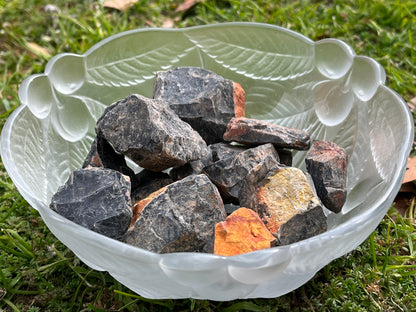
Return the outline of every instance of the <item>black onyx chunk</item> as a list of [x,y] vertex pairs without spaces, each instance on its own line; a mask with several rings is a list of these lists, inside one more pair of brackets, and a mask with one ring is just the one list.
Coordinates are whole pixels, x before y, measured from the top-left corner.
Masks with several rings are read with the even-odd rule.
[[130,195],[130,179],[126,176],[115,170],[97,167],[88,167],[86,168],[73,171],[66,183],[58,189],[52,198],[50,207],[61,215],[74,222],[94,231],[112,238],[119,239],[124,235],[131,221],[132,215]]

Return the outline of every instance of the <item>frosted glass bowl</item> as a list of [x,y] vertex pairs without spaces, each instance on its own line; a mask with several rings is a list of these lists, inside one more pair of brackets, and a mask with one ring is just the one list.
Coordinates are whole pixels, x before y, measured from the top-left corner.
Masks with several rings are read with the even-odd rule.
[[[370,58],[358,55],[345,43],[336,39],[326,39],[315,42],[295,32],[271,25],[247,23],[229,23],[182,29],[138,29],[114,35],[98,43],[82,55],[64,53],[53,57],[48,63],[44,73],[28,77],[19,88],[21,104],[7,120],[1,135],[1,154],[4,165],[21,194],[38,211],[50,230],[84,262],[96,270],[107,271],[117,280],[139,294],[149,298],[194,298],[218,300],[259,297],[276,297],[291,291],[306,283],[319,270],[330,262],[354,249],[366,239],[385,215],[400,187],[413,139],[413,120],[403,100],[385,85],[385,72],[379,64]],[[309,131],[313,140],[324,139],[333,141],[346,149],[349,155],[347,188],[348,196],[341,214],[328,213],[328,232],[290,245],[229,257],[198,253],[155,254],[97,234],[65,219],[48,208],[51,197],[60,185],[64,184],[71,171],[81,166],[93,139],[95,122],[106,106],[132,93],[139,93],[151,98],[154,72],[178,66],[201,66],[243,85],[247,95],[246,112],[247,116]],[[304,169],[304,152],[295,152],[294,165]]]

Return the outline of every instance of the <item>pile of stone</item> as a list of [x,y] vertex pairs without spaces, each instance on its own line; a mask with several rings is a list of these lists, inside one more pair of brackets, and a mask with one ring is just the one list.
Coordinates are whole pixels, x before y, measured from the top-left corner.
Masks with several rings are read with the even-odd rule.
[[[107,107],[96,125],[96,137],[81,169],[75,170],[52,198],[50,208],[68,219],[101,234],[156,253],[183,252],[204,252],[227,256],[293,243],[327,231],[327,225],[324,207],[336,213],[340,212],[346,197],[346,177],[347,155],[344,149],[331,142],[317,141],[311,146],[310,135],[306,132],[244,117],[245,92],[240,85],[205,69],[192,67],[180,67],[156,74],[152,99],[137,94],[133,94]],[[308,174],[292,166],[292,149],[308,151],[305,160]],[[126,157],[144,169],[136,174],[127,164]]]

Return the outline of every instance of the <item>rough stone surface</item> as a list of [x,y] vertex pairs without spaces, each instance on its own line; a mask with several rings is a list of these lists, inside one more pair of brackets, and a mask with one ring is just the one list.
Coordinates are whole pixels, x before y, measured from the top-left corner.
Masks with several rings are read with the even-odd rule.
[[172,168],[169,174],[174,181],[177,181],[182,179],[188,176],[202,173],[202,171],[205,166],[202,161],[196,160],[198,161],[193,161],[186,164],[184,166]]
[[222,222],[216,224],[215,229],[215,240],[214,253],[223,256],[231,256],[262,249],[270,248],[276,239],[265,226],[263,222],[255,211],[242,207],[235,211]]
[[232,118],[229,123],[223,137],[225,141],[233,141],[249,145],[258,145],[268,143],[272,143],[277,148],[287,148],[301,150],[307,150],[310,146],[310,136],[308,132],[301,130],[282,126],[255,119],[243,117],[239,117],[237,118]]
[[101,167],[115,170],[120,172],[125,175],[129,176],[131,183],[132,188],[136,187],[138,181],[136,179],[134,171],[130,168],[129,168],[123,155],[115,152],[113,148],[103,137],[97,136],[92,143],[90,150],[81,168],[85,168],[89,166],[94,167]]
[[248,172],[255,166],[262,162],[267,157],[273,157],[278,163],[279,157],[275,149],[272,144],[265,144],[257,147],[247,149],[243,151],[217,161],[213,164],[205,168],[204,171],[219,189],[223,197],[225,202],[238,203],[238,194],[242,184]]
[[248,149],[250,147],[245,146],[233,145],[226,143],[221,142],[219,143],[212,144],[208,146],[212,152],[212,161],[216,161],[236,156],[239,153],[244,151]]
[[243,114],[244,110],[245,95],[240,85],[237,85],[230,80],[224,78],[206,69],[195,67],[180,67],[169,70],[157,72],[154,84],[153,95],[154,99],[169,101],[169,106],[185,121],[191,125],[204,139],[209,144],[223,141],[223,135],[230,120],[236,113],[239,115]]
[[226,215],[222,201],[217,189],[205,175],[193,175],[171,184],[153,194],[149,195],[148,201],[141,208],[137,220],[127,233],[125,241],[130,244],[153,252],[162,253],[189,251],[213,252],[215,229],[215,224],[225,220]]
[[261,178],[265,171],[253,174],[253,177],[247,177],[255,184],[245,184],[241,192],[240,203],[243,206],[248,207],[256,211],[272,234],[278,239],[278,244],[283,245],[290,244],[316,235],[323,232],[327,229],[326,217],[324,213],[320,202],[315,194],[311,180],[306,174],[299,169],[292,167],[284,167],[272,170],[266,173],[265,178]]
[[199,174],[203,172],[203,168],[211,164],[212,162],[212,153],[210,149],[208,153],[204,155],[202,159],[191,161],[183,166],[179,167],[175,167],[170,170],[169,174],[172,178],[172,179],[176,181],[184,178],[190,175],[195,175]]
[[313,179],[317,194],[326,208],[336,213],[340,212],[345,202],[347,193],[346,189],[348,156],[345,150],[333,142],[325,141],[315,141],[311,148],[306,155],[305,160],[307,170]]
[[103,168],[86,167],[88,168],[73,171],[65,185],[61,186],[52,198],[50,207],[58,213],[70,220],[94,231],[112,238],[121,239],[130,224],[132,216],[130,197],[130,181],[128,177],[115,170]]
[[131,222],[129,226],[129,230],[130,229],[134,228],[134,226],[142,211],[146,206],[148,204],[157,196],[166,190],[166,186],[163,187],[149,194],[140,200],[134,203],[132,209],[132,215]]
[[190,162],[181,167],[177,167],[173,168],[169,173],[174,180],[179,180],[187,176],[194,174],[199,174],[204,172],[204,168],[211,166],[215,162],[219,160],[235,156],[239,153],[244,151],[250,147],[244,146],[238,146],[227,143],[219,142],[221,143],[215,143],[208,146],[211,152],[204,159]]
[[245,106],[246,96],[245,91],[239,83],[233,82],[233,88],[234,94],[233,92],[234,105],[234,109],[235,117],[244,117],[245,115]]
[[279,162],[277,162],[275,157],[268,156],[261,162],[252,167],[248,172],[245,177],[241,184],[238,195],[239,202],[241,206],[247,207],[251,209],[255,209],[257,202],[256,194],[257,194],[260,182],[266,178],[269,173],[275,172],[279,169],[283,167]]
[[144,169],[138,173],[135,177],[138,182],[136,187],[132,188],[131,195],[132,200],[132,204],[134,204],[141,200],[145,198],[152,193],[164,187],[169,184],[174,182],[172,178],[167,173],[163,172],[156,172]]
[[106,108],[104,113],[97,122],[96,128],[97,135],[101,135],[113,146],[116,151],[125,155],[142,167],[154,171],[160,171],[175,166],[181,166],[190,161],[199,159],[209,152],[206,144],[199,134],[190,127],[187,123],[183,121],[162,101],[149,99],[140,95],[134,94],[122,100],[117,102]]

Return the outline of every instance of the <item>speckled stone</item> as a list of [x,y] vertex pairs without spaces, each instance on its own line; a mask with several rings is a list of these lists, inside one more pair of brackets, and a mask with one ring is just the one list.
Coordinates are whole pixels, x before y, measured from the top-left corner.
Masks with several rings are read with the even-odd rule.
[[346,199],[347,193],[346,189],[348,156],[345,149],[332,142],[326,141],[315,141],[305,157],[306,167],[314,182],[317,194],[326,208],[336,213],[341,211]]
[[227,125],[231,118],[237,115],[240,116],[244,115],[245,92],[241,86],[211,71],[197,67],[179,67],[165,71],[156,72],[152,98],[169,102],[169,106],[185,121],[191,125],[205,140],[209,144],[223,141],[223,136]]
[[130,196],[130,181],[128,177],[115,170],[97,167],[89,167],[73,171],[66,183],[58,189],[52,198],[50,208],[66,218],[89,229],[112,238],[121,239],[125,233],[131,221],[132,215]]
[[97,122],[96,127],[97,135],[101,135],[120,153],[127,156],[132,160],[142,167],[154,171],[161,171],[171,167],[184,165],[188,162],[202,158],[209,150],[205,142],[201,137],[190,125],[183,121],[162,101],[150,99],[137,94],[133,94],[124,99],[113,104],[106,108],[104,113]]
[[284,167],[271,170],[265,173],[265,170],[254,173],[247,179],[251,180],[252,184],[244,184],[244,188],[240,193],[240,205],[250,208],[256,211],[272,234],[277,237],[279,245],[287,245],[316,235],[326,231],[327,227],[326,218],[321,203],[315,194],[311,180],[302,170],[292,167]]
[[250,145],[258,145],[268,143],[272,143],[277,149],[281,148],[285,148],[301,150],[307,150],[310,146],[310,136],[308,132],[294,128],[290,128],[270,123],[260,120],[243,117],[232,118],[227,126],[227,129],[223,137],[225,141],[232,141]]
[[249,171],[255,166],[263,161],[267,157],[273,157],[278,163],[279,157],[275,149],[272,144],[265,144],[257,147],[246,149],[244,151],[234,154],[231,153],[231,156],[219,160],[204,169],[205,172],[219,189],[226,203],[230,202],[238,204],[238,195],[241,185]]
[[203,168],[211,164],[212,162],[212,153],[210,149],[209,148],[209,152],[202,157],[201,159],[188,162],[188,163],[180,167],[175,167],[170,170],[169,174],[172,178],[172,179],[176,181],[184,178],[190,175],[195,175],[200,174],[203,172]]
[[208,146],[212,152],[212,159],[214,162],[217,161],[231,157],[235,157],[237,154],[242,152],[248,149],[250,147],[238,145],[232,145],[228,143],[225,143],[221,142],[219,143],[212,144]]
[[225,220],[226,214],[222,201],[217,189],[204,174],[192,175],[181,180],[168,185],[155,193],[149,195],[142,207],[138,208],[138,217],[127,233],[125,241],[129,244],[157,253],[184,252],[213,252],[215,228],[215,224]]

